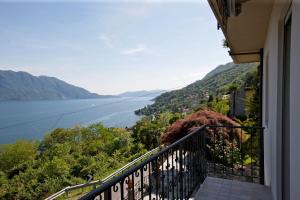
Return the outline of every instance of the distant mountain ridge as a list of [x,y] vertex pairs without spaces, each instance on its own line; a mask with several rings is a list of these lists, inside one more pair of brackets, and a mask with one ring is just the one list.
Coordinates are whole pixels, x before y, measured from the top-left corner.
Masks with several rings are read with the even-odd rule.
[[187,110],[192,110],[197,108],[208,100],[208,95],[221,95],[226,93],[232,84],[238,85],[242,85],[245,81],[249,73],[256,73],[258,63],[237,64],[231,63],[226,63],[228,64],[218,66],[213,70],[207,74],[204,78],[193,83],[181,89],[172,91],[166,92],[155,98],[155,102],[154,103],[134,112],[139,115],[149,115],[161,112],[169,111],[172,112],[183,112]]
[[123,97],[156,97],[160,95],[165,92],[167,91],[165,90],[141,90],[137,91],[130,91],[119,94],[118,96]]
[[101,95],[94,93],[92,93],[85,89],[80,87],[75,86],[54,77],[42,76],[34,76],[26,72],[17,72],[9,70],[0,70],[0,100],[52,100],[75,99],[102,98],[109,97],[113,97],[109,95]]

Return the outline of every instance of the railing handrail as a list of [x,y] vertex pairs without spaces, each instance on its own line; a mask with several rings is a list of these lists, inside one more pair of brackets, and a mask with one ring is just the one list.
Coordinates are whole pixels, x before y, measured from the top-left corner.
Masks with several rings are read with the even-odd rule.
[[141,156],[135,159],[129,163],[119,169],[113,173],[103,179],[99,180],[92,181],[87,183],[80,184],[72,186],[68,186],[46,198],[44,199],[47,200],[53,200],[62,195],[68,192],[79,189],[95,185],[104,183],[115,177],[116,175],[121,174],[127,169],[130,167],[131,167],[137,163],[139,161],[143,159],[154,152],[158,150],[159,150],[160,147],[156,147],[156,148],[151,150],[147,152]]
[[131,168],[127,171],[119,176],[105,183],[99,187],[100,188],[95,189],[81,198],[79,199],[91,199],[101,193],[105,191],[111,187],[115,185],[116,182],[121,182],[119,181],[123,180],[129,175],[140,169],[140,167],[145,165],[147,164],[156,158],[160,156],[174,147],[178,145],[200,131],[205,129],[206,127],[206,125],[204,125],[197,128],[190,133],[180,139],[168,146],[164,148],[160,151],[154,155],[153,155],[138,165]]
[[[179,146],[180,147],[188,140],[196,134],[200,133],[205,135],[205,131],[201,131],[207,128],[228,128],[255,129],[264,130],[264,127],[254,126],[242,126],[220,125],[204,125],[194,129],[192,132],[188,133],[183,137],[175,142],[165,147],[159,151],[158,150],[160,148],[156,148],[150,151],[129,163],[107,177],[101,180],[94,181],[87,183],[74,186],[70,186],[47,198],[46,200],[54,199],[59,196],[69,191],[70,191],[90,186],[99,184],[101,186],[88,193],[79,199],[91,199],[96,196],[106,191],[107,191],[117,183],[120,183],[126,179],[130,175],[141,169],[143,167],[149,164],[161,156],[163,156],[174,149],[175,149]],[[158,152],[153,155],[150,154],[157,151]],[[140,161],[141,163],[135,164]],[[145,157],[150,156],[147,158]]]
[[264,127],[256,126],[240,126],[224,125],[206,125],[206,127],[217,128],[240,128],[244,129],[242,128],[247,129],[265,129]]

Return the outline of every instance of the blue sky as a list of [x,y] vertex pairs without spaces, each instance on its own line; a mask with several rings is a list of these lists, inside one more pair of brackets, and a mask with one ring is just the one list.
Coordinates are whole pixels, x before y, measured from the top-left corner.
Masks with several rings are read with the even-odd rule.
[[117,1],[112,0],[86,3],[80,2],[32,3],[0,3],[0,69],[5,70],[25,71],[37,75],[53,76],[100,94],[114,94],[129,90],[172,89],[181,87],[201,78],[219,64],[223,64],[231,61],[226,49],[222,47],[223,36],[221,31],[217,29],[217,23],[207,2],[202,0],[196,1]]

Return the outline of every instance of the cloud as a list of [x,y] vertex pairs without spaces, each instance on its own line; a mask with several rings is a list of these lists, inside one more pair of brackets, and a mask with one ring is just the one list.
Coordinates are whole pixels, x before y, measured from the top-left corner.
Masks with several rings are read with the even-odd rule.
[[101,34],[99,37],[99,38],[105,45],[105,46],[109,48],[113,48],[114,47],[113,42],[111,36],[109,36],[106,34]]
[[121,52],[121,54],[126,55],[131,55],[146,54],[152,53],[152,51],[143,44],[138,44],[136,47],[127,49]]

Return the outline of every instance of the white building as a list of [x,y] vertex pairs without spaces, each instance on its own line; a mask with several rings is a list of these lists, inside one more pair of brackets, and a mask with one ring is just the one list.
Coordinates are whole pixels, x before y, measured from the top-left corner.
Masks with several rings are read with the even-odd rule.
[[299,130],[300,124],[300,17],[300,0],[208,0],[213,11],[225,36],[228,45],[230,49],[230,53],[235,63],[254,62],[261,61],[262,83],[262,124],[265,128],[264,135],[264,166],[265,184],[271,187],[273,199],[278,200],[300,200],[300,134]]

